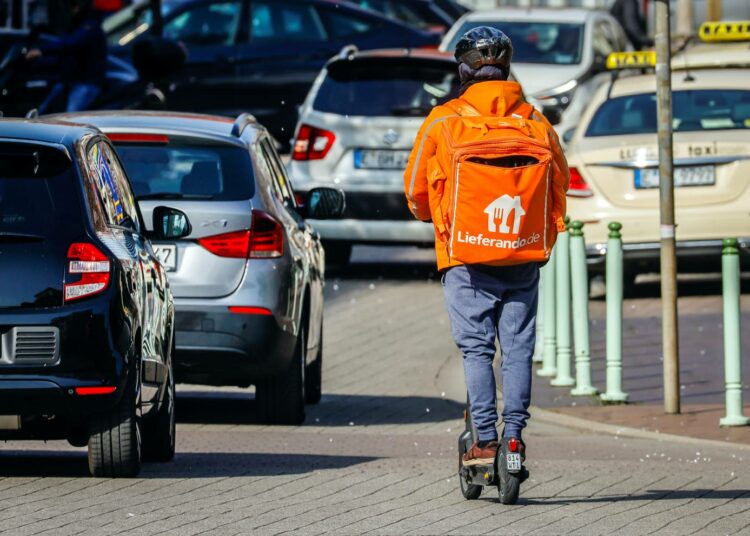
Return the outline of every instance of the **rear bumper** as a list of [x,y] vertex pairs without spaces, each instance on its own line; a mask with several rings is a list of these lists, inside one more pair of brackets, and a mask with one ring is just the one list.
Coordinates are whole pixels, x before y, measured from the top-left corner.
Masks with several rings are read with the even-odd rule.
[[435,232],[432,224],[417,221],[341,219],[343,220],[308,220],[314,229],[320,233],[322,240],[336,240],[362,244],[417,244],[421,245],[434,244],[435,238]]
[[[722,239],[717,239],[704,240],[678,241],[676,247],[679,270],[688,272],[717,271],[721,268]],[[624,263],[635,269],[643,271],[651,269],[658,269],[660,258],[661,244],[657,242],[650,242],[646,243],[623,243],[623,255]],[[596,273],[604,273],[605,267],[607,243],[598,243],[586,246],[589,270]],[[740,257],[743,264],[750,263],[750,237],[738,238],[740,253]]]
[[186,383],[196,383],[214,385],[236,385],[245,386],[265,378],[284,373],[288,368],[294,353],[296,338],[286,326],[279,323],[273,315],[249,314],[238,314],[229,312],[228,307],[208,303],[200,304],[193,301],[189,304],[175,300],[176,352],[173,361],[176,381]]
[[125,374],[116,383],[117,390],[113,394],[83,396],[76,394],[75,387],[87,387],[104,385],[90,382],[85,383],[75,379],[52,377],[33,377],[8,379],[0,375],[0,414],[30,416],[40,415],[71,416],[85,417],[91,414],[109,409],[115,405],[121,397],[128,382]]

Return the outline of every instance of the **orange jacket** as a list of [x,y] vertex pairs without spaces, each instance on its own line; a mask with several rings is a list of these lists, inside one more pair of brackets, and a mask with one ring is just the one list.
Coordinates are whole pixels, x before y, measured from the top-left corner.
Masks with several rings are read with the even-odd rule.
[[[435,156],[440,129],[432,127],[439,124],[441,118],[456,114],[453,110],[442,104],[434,108],[425,120],[419,131],[404,174],[405,189],[408,205],[415,218],[427,222],[432,221],[428,195],[427,166],[430,159]],[[517,82],[501,81],[485,81],[470,86],[461,97],[485,116],[507,116],[520,104],[524,102],[521,87]],[[566,212],[566,194],[569,184],[569,173],[566,159],[559,144],[558,138],[553,128],[542,114],[535,110],[532,118],[542,122],[550,129],[550,138],[553,142],[552,215],[555,220],[563,218]],[[462,263],[455,260],[449,260],[446,250],[445,243],[440,234],[436,232],[435,241],[438,269],[442,270]]]

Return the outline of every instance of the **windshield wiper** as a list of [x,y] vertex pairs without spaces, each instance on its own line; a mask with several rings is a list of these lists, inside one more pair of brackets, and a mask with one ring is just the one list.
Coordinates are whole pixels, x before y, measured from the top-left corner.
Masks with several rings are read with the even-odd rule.
[[196,200],[210,200],[214,198],[214,195],[202,194],[185,194],[177,192],[164,192],[162,193],[152,193],[136,196],[136,200],[165,199]]
[[428,115],[431,109],[430,108],[415,106],[406,106],[404,107],[395,107],[391,109],[391,115],[396,116],[415,116],[420,117]]
[[40,241],[44,241],[45,237],[40,235],[27,233],[8,232],[4,232],[0,231],[0,242],[19,242]]

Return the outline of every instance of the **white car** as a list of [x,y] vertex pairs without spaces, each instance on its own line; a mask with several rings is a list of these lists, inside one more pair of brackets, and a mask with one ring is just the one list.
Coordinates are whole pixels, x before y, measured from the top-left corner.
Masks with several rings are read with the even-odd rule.
[[599,87],[610,79],[610,74],[606,72],[606,59],[611,52],[633,49],[619,23],[605,11],[572,8],[505,8],[468,13],[460,18],[445,36],[439,50],[453,52],[457,42],[464,33],[473,28],[486,25],[500,29],[510,37],[514,48],[512,66],[515,75],[522,84],[526,95],[535,106],[542,106],[545,114],[554,123],[559,134],[564,135],[575,127],[590,99]]
[[351,47],[329,62],[316,80],[301,109],[294,142],[290,170],[295,190],[305,192],[315,187],[327,185],[341,189],[346,193],[346,210],[343,218],[336,221],[309,221],[323,238],[328,264],[341,265],[347,263],[353,244],[434,245],[433,224],[416,221],[408,209],[404,191],[403,174],[420,125],[433,107],[457,96],[459,87],[457,67],[453,56],[433,50],[388,50],[360,52]]

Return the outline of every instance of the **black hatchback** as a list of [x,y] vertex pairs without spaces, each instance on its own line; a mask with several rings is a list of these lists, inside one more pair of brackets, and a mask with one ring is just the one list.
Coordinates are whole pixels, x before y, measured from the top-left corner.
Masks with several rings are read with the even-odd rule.
[[[92,127],[50,122],[0,120],[0,439],[67,439],[73,446],[88,446],[89,468],[94,476],[132,476],[138,473],[142,456],[145,461],[169,461],[175,452],[174,387],[171,359],[174,342],[174,307],[165,271],[155,256],[124,171],[107,138]],[[164,206],[154,210],[154,238],[177,238],[190,232],[190,225],[184,213]]]

